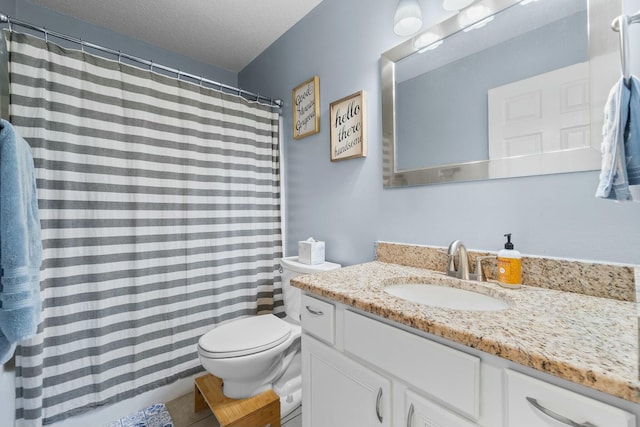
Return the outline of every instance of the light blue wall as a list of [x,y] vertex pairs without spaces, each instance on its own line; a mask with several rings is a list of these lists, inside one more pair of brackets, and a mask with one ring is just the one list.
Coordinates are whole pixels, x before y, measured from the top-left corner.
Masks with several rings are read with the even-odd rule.
[[[640,204],[618,203],[596,199],[594,195],[598,180],[598,171],[589,172],[383,190],[381,176],[382,166],[379,56],[403,40],[392,33],[392,21],[396,0],[325,0],[300,23],[284,35],[239,74],[239,84],[244,88],[284,99],[284,145],[286,173],[286,242],[288,255],[296,254],[296,241],[312,236],[326,241],[326,258],[347,265],[374,259],[374,241],[378,240],[446,246],[454,239],[462,239],[471,249],[498,250],[503,246],[503,233],[512,232],[517,249],[526,254],[631,263],[640,263]],[[367,92],[368,122],[368,157],[332,163],[329,159],[328,109],[331,102],[362,89]],[[321,132],[300,140],[292,140],[290,95],[292,88],[314,75],[320,76]],[[431,2],[421,1],[427,19],[435,19],[430,7]]]

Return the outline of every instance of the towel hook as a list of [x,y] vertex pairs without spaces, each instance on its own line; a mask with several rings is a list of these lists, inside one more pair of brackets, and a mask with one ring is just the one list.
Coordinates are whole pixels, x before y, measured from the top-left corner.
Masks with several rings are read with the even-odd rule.
[[627,86],[630,80],[629,59],[629,48],[628,17],[625,15],[623,15],[618,19],[619,25],[620,50],[622,71],[624,81]]
[[629,38],[628,27],[630,23],[637,22],[639,15],[637,14],[630,17],[626,15],[621,15],[614,19],[611,24],[612,29],[619,32],[620,48],[620,53],[621,69],[624,82],[628,87],[630,79],[630,66],[629,61],[630,57],[629,48]]

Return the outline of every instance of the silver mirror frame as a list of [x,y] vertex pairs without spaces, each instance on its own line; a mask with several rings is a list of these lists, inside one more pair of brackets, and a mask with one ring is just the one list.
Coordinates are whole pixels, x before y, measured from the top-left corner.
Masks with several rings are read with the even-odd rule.
[[[396,104],[395,85],[395,67],[397,62],[417,51],[413,46],[414,37],[381,54],[381,93],[383,168],[383,187],[388,188],[456,182],[495,179],[489,175],[490,160],[482,160],[471,162],[451,164],[403,171],[396,171],[396,127],[395,108]],[[588,24],[589,38],[588,45],[591,109],[591,130],[592,146],[596,141],[599,148],[603,121],[603,106],[611,87],[619,76],[619,67],[612,66],[610,58],[617,53],[618,45],[617,33],[613,32],[609,25],[613,19],[621,14],[621,0],[588,0]],[[443,39],[462,30],[458,19],[454,16],[426,30],[440,35]],[[485,4],[497,13],[517,4],[523,0],[484,0],[479,3]],[[552,173],[574,172],[579,170],[569,170]]]

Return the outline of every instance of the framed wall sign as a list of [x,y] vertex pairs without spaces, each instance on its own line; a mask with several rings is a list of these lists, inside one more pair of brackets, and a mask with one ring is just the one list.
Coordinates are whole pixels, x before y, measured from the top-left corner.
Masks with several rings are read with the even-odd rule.
[[320,120],[319,105],[319,77],[315,76],[293,89],[292,94],[293,118],[293,135],[294,139],[300,139],[309,135],[320,132],[319,118]]
[[342,160],[366,156],[366,95],[364,91],[360,91],[338,100],[330,104],[330,155],[331,161]]

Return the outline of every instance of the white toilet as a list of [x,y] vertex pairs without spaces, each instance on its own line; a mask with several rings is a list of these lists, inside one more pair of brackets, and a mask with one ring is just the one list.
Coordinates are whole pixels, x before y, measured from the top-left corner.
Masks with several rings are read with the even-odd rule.
[[301,404],[301,376],[300,343],[301,331],[300,320],[301,290],[290,285],[290,279],[301,274],[308,274],[340,268],[339,264],[327,262],[316,265],[309,265],[298,262],[298,256],[281,258],[282,274],[282,288],[286,317],[281,319],[273,315],[251,316],[224,322],[202,336],[198,343],[198,354],[203,367],[209,372],[224,380],[223,393],[229,398],[244,398],[253,396],[271,388],[280,396],[282,418]]

